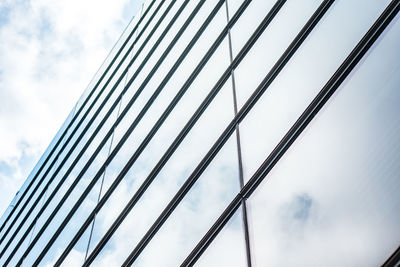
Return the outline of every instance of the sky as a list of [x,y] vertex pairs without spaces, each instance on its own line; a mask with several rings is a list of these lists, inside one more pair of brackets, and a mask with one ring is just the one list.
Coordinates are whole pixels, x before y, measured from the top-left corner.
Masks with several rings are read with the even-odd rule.
[[2,214],[55,135],[118,38],[132,17],[141,9],[141,0],[98,1],[94,0],[83,1],[19,0],[0,0],[0,167],[0,213]]

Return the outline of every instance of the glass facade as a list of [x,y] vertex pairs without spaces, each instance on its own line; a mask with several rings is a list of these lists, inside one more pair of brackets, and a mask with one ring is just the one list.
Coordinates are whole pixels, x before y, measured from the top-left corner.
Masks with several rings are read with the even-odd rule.
[[393,266],[399,263],[400,253],[400,60],[400,0],[293,1],[277,0],[172,0],[146,0],[139,14],[132,19],[56,136],[0,220],[0,265],[5,266],[322,266]]

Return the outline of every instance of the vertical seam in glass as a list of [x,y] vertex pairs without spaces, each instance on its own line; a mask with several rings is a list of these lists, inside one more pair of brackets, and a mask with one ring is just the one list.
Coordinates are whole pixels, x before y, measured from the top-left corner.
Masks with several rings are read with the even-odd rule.
[[[118,176],[98,204],[94,209],[68,246],[67,247],[56,263],[56,266],[60,265],[65,258],[67,253],[72,249],[72,245],[77,242],[78,238],[83,234],[84,229],[86,229],[91,221],[94,213],[99,211],[115,188],[121,180],[120,176]],[[162,55],[150,73],[148,77],[152,76],[164,60],[176,43],[181,36],[183,32],[188,26],[200,9],[205,2],[205,0],[201,0],[197,5],[178,33],[176,35]],[[118,151],[144,115],[149,106],[154,100],[152,96],[144,108],[134,121],[116,146],[114,150],[111,154],[113,158]],[[174,21],[189,2],[189,0],[185,0],[180,9],[174,17]],[[133,99],[135,99],[135,95],[127,105],[121,115],[119,119],[122,118],[132,104]],[[170,75],[166,75],[164,83],[163,81],[160,86],[156,91],[161,90],[166,82],[170,77]],[[164,36],[169,29],[172,24],[172,20],[161,36]],[[127,86],[129,86],[135,76],[143,65],[143,63],[133,76]],[[143,82],[140,88],[142,90],[146,85],[150,78]],[[98,176],[102,169],[101,167],[99,171],[93,180],[98,179]],[[108,164],[112,159],[111,157],[107,159],[105,164]],[[82,194],[81,198],[85,197],[88,191],[86,191]],[[154,52],[155,46],[153,46],[151,53]],[[176,64],[178,65],[180,64],[179,59]],[[94,186],[91,183],[88,187]],[[145,57],[148,59],[149,54]],[[121,121],[119,120],[116,124],[117,124]],[[75,208],[71,210],[72,213]],[[78,205],[79,201],[75,204]],[[67,218],[70,216],[68,214]]]
[[[232,69],[238,65],[259,37],[275,16],[278,11],[285,1],[278,1],[276,8],[270,11],[239,53],[232,64],[227,69],[202,103],[173,142],[137,192],[130,201],[129,206],[126,206],[124,211],[131,209],[154,179],[157,174],[165,164],[197,121],[208,106],[222,87],[224,83],[228,80]],[[208,154],[196,168],[185,182],[171,201],[157,219],[130,254],[123,264],[123,266],[128,266],[132,264],[147,245],[162,225],[164,223],[199,176],[212,159]],[[251,1],[244,1],[239,9],[235,14],[231,20],[232,25],[227,25],[224,30],[227,33],[228,28],[235,23],[241,14],[247,7]],[[124,217],[125,215],[121,213],[120,216]]]
[[[63,165],[67,160],[86,132],[110,96],[117,86],[115,85],[111,90],[86,126],[72,146],[68,153],[64,158],[60,165],[53,174],[47,183],[42,191],[39,195],[38,199],[43,196],[44,192],[57,175]],[[66,145],[71,139],[89,111],[89,108],[84,116],[78,124],[60,150],[57,154],[51,165],[47,169],[45,173],[40,180],[24,205],[23,208],[27,205],[27,203],[39,187],[51,169],[57,159],[58,159]],[[71,165],[67,172],[68,174],[76,164],[78,162],[78,158],[80,158],[93,139],[97,133],[93,133],[91,139],[86,143],[84,147],[80,152],[75,160]],[[96,129],[95,132],[99,130],[106,120],[111,113],[111,111],[116,105],[112,107]],[[163,0],[151,17],[141,32],[142,34],[165,0]],[[1,238],[0,242],[4,240],[5,237],[11,229],[16,221],[15,217],[6,232]],[[27,214],[28,215],[32,212],[33,208],[39,203],[37,199],[31,207]],[[10,239],[14,239],[16,234],[22,226],[23,223],[21,223]],[[0,253],[0,257],[4,254],[5,250],[9,245],[9,243],[7,243],[4,249]],[[130,48],[126,54],[123,58],[127,58],[126,57],[133,47],[133,43]],[[62,185],[67,175],[65,175],[60,183]],[[107,82],[102,89],[103,91],[111,78],[111,76]],[[21,209],[17,216],[18,217],[22,214],[23,209]],[[124,73],[117,82],[119,83],[125,73]],[[27,217],[26,215],[22,221],[26,221]],[[50,200],[53,196],[53,192],[49,198]],[[119,68],[122,64],[121,62],[117,67]],[[56,192],[59,188],[57,184]],[[47,201],[44,206],[47,206]],[[137,39],[133,42],[136,43]],[[115,74],[116,70],[112,73]],[[118,103],[116,100],[116,104]],[[91,106],[92,107],[94,101]]]
[[[96,219],[96,215],[95,213],[91,227],[89,236],[86,250],[84,260],[85,261],[88,255],[88,253],[95,225]],[[100,200],[101,196],[108,165],[106,166],[102,177],[97,200],[97,204]],[[107,157],[110,155],[112,147],[115,134],[116,127],[113,127],[113,131],[107,155]],[[124,94],[122,94],[117,113],[116,121],[117,120],[120,113],[121,108],[123,100]],[[125,77],[124,87],[126,86],[129,74],[129,72],[130,66]],[[144,3],[143,3],[141,7],[140,16],[141,17],[142,15]],[[132,49],[130,57],[130,60],[132,60],[134,50]],[[136,39],[138,35],[138,28],[136,31]],[[135,17],[133,16],[131,20]]]
[[[71,210],[46,246],[34,264],[38,264],[43,257],[46,252],[55,240],[65,226],[71,218],[77,209],[80,205],[83,198],[87,196],[88,193],[103,171],[105,166],[111,161],[128,137],[129,134],[137,125],[147,110],[155,100],[156,95],[151,98],[146,105],[145,109],[142,110],[140,115],[137,118],[134,123],[121,140],[117,146],[103,165],[89,185]],[[181,60],[177,61],[174,66],[167,75],[157,90],[158,94],[172,76],[173,74],[191,49],[197,41],[201,34],[201,32],[195,36],[187,47],[185,51],[181,56]],[[119,123],[123,116],[122,114],[126,114],[127,110],[133,103],[133,101],[137,98],[137,94],[136,97],[132,98],[120,117],[116,124]],[[142,84],[141,89],[142,90],[150,79],[149,77],[153,75],[156,69],[160,66],[159,61],[156,66],[153,68],[152,72],[148,77],[146,81]],[[179,33],[170,45],[174,46],[181,33]],[[133,79],[131,78],[127,85],[125,89],[129,87]],[[186,6],[189,1],[185,1],[181,6]],[[203,1],[198,3],[198,8],[205,2]],[[164,57],[159,60],[164,61]],[[46,222],[45,227],[49,226]],[[176,1],[172,1],[170,5],[175,2]],[[51,214],[50,221],[53,216]],[[169,53],[169,50],[164,52]]]
[[[177,94],[155,124],[149,133],[135,152],[118,176],[116,180],[116,184],[111,186],[112,189],[110,195],[115,188],[125,175],[158,130],[184,94],[219,45],[221,43],[227,32],[227,28],[226,26],[222,32],[195,69]],[[88,266],[95,258],[118,227],[127,214],[149,185],[156,175],[153,170],[146,179],[146,180],[138,190],[112,225],[84,264],[84,266]],[[223,0],[220,1],[200,28],[196,35],[200,35],[211,21],[223,4]],[[249,1],[245,2],[240,10],[242,13],[249,3]],[[235,23],[239,16],[235,16],[231,21],[230,24]],[[166,153],[160,161],[166,163],[166,159],[165,157]],[[156,169],[160,167],[159,162],[155,168]],[[182,53],[185,55],[188,53]]]
[[[105,121],[110,115],[113,109],[118,105],[119,101],[117,101],[121,98],[122,94],[121,93],[99,125],[91,136],[90,140],[86,143],[84,148],[80,152],[78,156],[74,162],[63,177],[61,182],[57,186],[55,190],[58,190],[69,174],[72,170],[72,169],[76,164],[97,133],[105,122]],[[155,16],[156,12],[160,9],[165,0],[162,0],[160,4],[155,11],[152,16],[146,24],[139,35],[142,34],[149,24],[151,19]],[[110,131],[107,136],[97,148],[95,152],[97,155],[101,147],[106,144],[107,139],[111,136],[112,130],[110,134]],[[79,179],[77,178],[68,190],[70,190],[65,194],[69,196],[71,188],[78,183]],[[85,166],[83,170],[83,174],[87,170],[90,164]],[[123,74],[118,81],[119,82],[122,80],[126,72],[126,69]],[[128,51],[124,58],[126,57],[133,47],[133,44]],[[86,129],[81,133],[80,138],[83,136],[87,129]],[[53,197],[56,192],[54,190],[49,199]],[[73,152],[71,150],[64,160],[68,159],[69,154]],[[21,239],[17,245],[19,247],[23,240]],[[36,243],[38,236],[33,240],[33,243]],[[74,147],[78,144],[78,140],[74,143]],[[114,84],[113,89],[114,89],[118,86]],[[128,87],[125,87],[123,92],[125,92]],[[89,123],[93,122],[94,118],[93,117]],[[11,254],[15,254],[15,248]],[[12,258],[8,258],[6,262],[10,262],[8,261]],[[134,62],[132,60],[129,65],[130,65]],[[48,202],[45,203],[46,207],[49,202]],[[59,207],[57,206],[56,210],[58,211]],[[29,250],[32,248],[31,246],[27,249]],[[139,54],[139,51],[138,51],[135,56]],[[62,205],[63,201],[58,204]],[[83,175],[81,171],[80,177]],[[101,104],[105,104],[106,98],[105,101]],[[52,212],[51,217],[54,217]],[[87,162],[89,163],[92,161],[90,160]],[[23,239],[26,237],[25,233]],[[55,174],[51,177],[54,178]],[[100,111],[98,109],[97,113]],[[42,191],[41,195],[44,192]],[[2,254],[5,251],[3,250]],[[173,3],[176,1],[174,0]]]
[[348,76],[393,19],[399,11],[400,7],[400,0],[393,0],[360,41],[320,91],[281,140],[271,153],[267,157],[240,192],[232,201],[187,258],[181,266],[192,266],[205,250],[239,207],[242,199],[248,199],[255,190],[285,153],[322,108],[338,88]]
[[[248,225],[247,209],[245,199],[242,202],[242,216],[243,228],[242,228],[245,241],[245,245],[247,266],[250,267],[252,266],[251,254],[250,239]],[[240,189],[242,189],[244,185],[243,168],[243,164],[242,157],[240,136],[239,123],[238,123],[235,130],[236,134],[236,143],[238,159],[238,164],[239,178],[238,176],[239,181]],[[234,116],[236,116],[238,111],[237,99],[235,78],[234,69],[232,69],[231,72],[232,90],[233,102]],[[229,27],[228,34],[228,38],[230,63],[232,64],[233,60],[233,52],[232,43],[231,30]],[[226,8],[226,12],[227,24],[229,21],[229,11],[228,0],[226,0],[225,4]]]

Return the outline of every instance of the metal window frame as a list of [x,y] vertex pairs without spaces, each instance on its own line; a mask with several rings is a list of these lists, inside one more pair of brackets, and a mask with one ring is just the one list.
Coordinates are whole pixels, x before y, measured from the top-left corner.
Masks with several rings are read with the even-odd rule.
[[[169,105],[168,112],[164,112],[163,118],[162,122],[158,120],[158,126],[153,128],[130,159],[118,176],[110,186],[108,190],[85,222],[67,248],[68,250],[72,249],[73,243],[78,241],[79,237],[84,231],[83,229],[87,227],[96,214],[106,202],[121,181],[132,165],[143,151],[149,142],[168,115],[164,114],[169,114],[177,103],[178,100],[176,96],[173,101],[175,103]],[[179,58],[164,79],[160,84],[135,120],[126,134],[127,136],[139,122],[158,95],[177,69],[178,67],[202,34],[209,24],[213,19],[223,4],[224,0],[220,0],[215,7],[183,52]],[[187,90],[190,85],[217,47],[218,46],[213,46],[201,62],[194,72],[189,77],[180,91],[180,98],[183,94],[182,91]],[[56,265],[60,264],[65,258],[61,258],[57,261]],[[92,254],[87,258],[90,260]],[[184,30],[185,29],[181,29],[180,32]],[[66,253],[69,251],[63,251]]]
[[214,224],[181,265],[182,266],[192,266],[202,254],[239,207],[242,200],[249,198],[254,191],[260,184],[280,159],[290,147],[334,93],[358,63],[400,10],[400,0],[393,0],[384,11],[336,71],[285,135],[249,180],[241,191],[237,195],[224,211]]
[[[225,143],[234,131],[237,123],[239,123],[250,110],[265,91],[259,88],[252,95],[218,139],[209,151],[166,207],[137,245],[132,251],[123,264],[123,266],[130,266],[136,259],[169,217],[206,168]],[[324,1],[314,14],[311,19],[302,30],[271,70],[263,81],[263,84],[269,85],[288,61],[315,25],[318,20],[327,9],[334,1]]]
[[[61,179],[33,221],[27,232],[17,245],[19,247],[22,243],[22,242],[26,237],[36,221],[40,216],[67,178],[84,153],[98,133],[103,125],[111,114],[122,98],[123,95],[129,87],[125,85],[124,89],[117,98],[114,103],[84,146],[67,171]],[[160,18],[156,25],[151,32],[151,36],[149,35],[138,50],[120,77],[117,82],[118,84],[114,84],[113,89],[115,90],[118,85],[123,79],[129,68],[144,48],[146,44],[172,7],[176,0],[173,0]],[[76,179],[69,189],[66,197],[68,197],[72,190],[72,188],[76,186],[80,179],[89,167],[91,163],[100,151],[103,146],[107,143],[108,139],[112,134],[113,130],[121,120],[122,117],[117,119],[117,122],[113,125],[92,156],[80,173],[80,177]],[[22,223],[19,226],[18,230],[22,227],[23,223],[27,220],[30,214],[41,198],[50,184],[50,180],[42,191],[42,192],[24,218]],[[76,141],[73,146],[74,149],[88,129],[89,125],[87,126]],[[165,34],[160,37],[157,43],[153,46],[151,51],[153,52],[165,36],[166,32],[163,33]],[[61,164],[51,178],[51,180],[55,178],[62,166]],[[155,14],[161,7],[165,0],[162,0],[161,4],[157,8],[151,18],[154,18]],[[142,28],[141,34],[145,31],[150,22]],[[63,163],[66,161],[72,152],[71,150],[64,159]],[[101,108],[103,108],[108,98],[103,101]],[[141,35],[140,33],[134,43],[134,45]],[[6,248],[8,247],[12,240],[10,239]],[[142,69],[146,62],[142,62]],[[90,124],[94,121],[93,117],[90,122]],[[133,79],[131,79],[129,85],[132,83]],[[64,201],[60,201],[61,206]],[[111,91],[108,96],[111,97]],[[1,253],[5,252],[4,248]],[[133,49],[133,43],[131,47]],[[97,114],[100,112],[99,109]]]
[[[232,48],[230,42],[230,64],[218,81],[138,189],[82,265],[87,266],[91,264],[162,169],[226,82],[232,76],[235,117],[230,123],[167,205],[126,259],[122,266],[130,266],[137,258],[157,233],[231,136],[236,133],[238,140],[239,173],[241,168],[239,125],[254,106],[322,18],[335,0],[324,0],[239,111],[236,104],[234,71],[287,0],[278,0],[234,59],[232,57]],[[246,201],[330,98],[341,85],[400,10],[400,0],[392,0],[383,12],[324,86],[244,186],[243,175],[239,177],[241,186],[239,192],[183,262],[181,266],[193,266],[237,210],[241,207],[246,212]],[[94,208],[56,262],[55,266],[59,266],[65,259],[135,162],[146,148],[149,143],[224,39],[228,35],[230,40],[230,30],[246,9],[252,0],[244,0],[230,21],[227,0],[219,0],[214,8],[168,73],[146,103],[116,146],[108,156],[79,198],[35,260],[34,265],[39,264],[75,213],[86,198],[113,159],[129,137],[197,41],[225,2],[228,22],[226,26],[187,79],[181,88],[117,176],[107,191]],[[137,42],[165,1],[161,0],[159,5],[118,65],[63,145],[62,142],[84,109],[136,30],[131,32],[101,77],[72,118],[21,196],[0,227],[0,231],[6,229],[0,240],[1,245],[54,165],[106,88]],[[140,86],[101,142],[66,192],[21,257],[16,265],[21,265],[85,173],[124,117],[146,86],[185,30],[201,8],[205,0],[200,0],[197,5]],[[124,88],[76,158],[55,188],[7,259],[5,265],[9,263],[35,225],[37,220],[42,214],[83,154],[97,135],[117,105],[121,103],[123,96],[143,68],[187,4],[190,0],[184,0],[181,6],[134,74]],[[134,60],[132,59],[79,136],[45,186],[0,253],[2,257],[29,216],[46,192],[48,187],[92,124],[128,71]],[[60,146],[61,147],[36,186],[9,225],[5,227],[14,214],[18,206],[27,195],[42,171]],[[172,0],[135,55],[136,59],[144,47],[174,4],[176,0]],[[244,230],[246,248],[247,266],[251,266],[251,256],[247,225]],[[392,266],[399,261],[399,247],[386,261],[382,266]],[[149,12],[156,0],[152,0],[145,13]],[[136,29],[143,20],[144,15],[135,26]],[[243,217],[243,222],[247,224],[247,218]]]
[[[219,45],[226,36],[229,30],[238,19],[247,7],[251,0],[244,1],[235,15],[224,29],[206,54],[180,90],[160,117],[143,141],[136,152],[132,156],[122,172],[118,176],[116,180],[119,183],[132,165],[158,130],[194,80]],[[154,179],[158,172],[167,161],[172,154],[176,147],[173,150],[169,149],[163,156],[138,190],[107,232],[103,237],[85,262],[83,266],[86,266],[90,264],[100,252],[115,231],[116,231],[120,224],[142,195],[150,184]],[[108,198],[118,184],[114,184],[109,187],[113,190],[108,194],[104,194]],[[174,143],[177,147],[178,144]],[[105,204],[106,198],[103,204]],[[97,210],[96,206],[95,210]]]
[[[39,174],[50,159],[53,154],[67,133],[69,129],[73,124],[82,111],[85,106],[94,93],[97,88],[104,78],[119,56],[129,41],[132,36],[143,20],[146,16],[149,11],[154,4],[156,0],[152,0],[152,1],[129,35],[111,61],[104,72],[101,76],[96,84],[90,92],[78,110],[78,112],[73,115],[73,117],[66,127],[56,143],[53,147],[48,155],[34,176],[29,184],[24,191],[19,199],[5,219],[0,227],[0,231],[1,233],[8,221],[11,217],[20,204],[27,193],[37,178]],[[20,208],[24,210],[24,207]],[[28,200],[26,203],[30,201]]]
[[[134,128],[143,116],[145,112],[142,113],[141,117],[135,120],[135,123],[131,125],[127,132],[115,148],[108,159],[106,161],[95,176],[94,178],[69,213],[54,235],[47,245],[45,249],[49,249],[51,243],[53,243],[64,227],[80,205],[82,201],[86,196],[94,185],[97,180],[101,175],[105,168],[116,154],[118,149],[120,149],[130,133]],[[217,13],[214,14],[210,14],[201,28],[196,35],[189,44],[180,58],[165,78],[160,87],[160,91],[164,87],[166,83],[172,76],[180,64],[197,41],[206,27],[211,21],[213,16]],[[175,45],[180,36],[188,25],[189,21],[185,24],[185,28],[182,28],[170,45],[171,46]],[[161,61],[165,58],[161,58],[157,63],[149,75],[153,75],[155,71],[161,64]],[[223,4],[223,0],[220,0],[217,4],[212,13]],[[141,87],[143,90],[147,83],[150,79],[148,76]],[[36,237],[28,248],[28,250],[32,250],[32,244],[37,241]],[[116,123],[119,123],[125,113],[123,112],[118,119]],[[199,2],[196,8],[198,8],[206,1],[202,0],[203,1]],[[44,256],[44,252],[38,258],[38,260]],[[21,258],[18,264],[22,263],[23,258]],[[169,52],[168,48],[165,54],[165,56]],[[128,104],[124,111],[126,111],[129,105]],[[129,82],[126,86],[128,87],[130,84]],[[42,228],[43,231],[38,232],[41,233],[45,230]],[[30,252],[26,252],[23,254],[27,254]],[[189,19],[193,19],[194,16]]]
[[[21,228],[41,199],[44,195],[46,191],[72,153],[86,133],[116,88],[119,83],[129,69],[130,63],[125,70],[118,81],[113,87],[102,103],[83,130],[57,168],[45,185],[37,198],[23,218],[5,246],[0,253],[0,257],[2,256]],[[24,209],[41,185],[44,180],[63,151],[67,146],[90,110],[88,109],[67,140],[66,140],[51,164],[42,177],[30,195],[24,205],[20,210],[1,238],[0,243],[4,240],[22,213]],[[95,137],[97,133],[111,114],[113,109],[118,105],[118,101],[115,101],[114,105],[102,120],[92,135],[90,139],[86,142],[84,147],[80,151],[77,157],[71,165],[66,173],[55,188],[49,198],[44,205],[46,207],[55,194],[64,182],[67,177],[79,160]],[[128,50],[124,57],[127,57],[132,49],[154,17],[156,13],[162,6],[164,0],[161,3],[157,8],[150,19],[143,28],[141,32],[137,37],[134,42]],[[105,89],[112,77],[111,75],[107,82],[101,90]],[[97,100],[100,95],[99,93],[94,100]],[[118,67],[121,66],[123,61],[118,64]],[[117,67],[113,73],[114,75],[117,70]]]
[[[243,233],[245,244],[247,267],[251,267],[252,265],[250,238],[248,223],[247,206],[245,201],[242,201],[242,213]],[[240,130],[239,125],[236,125],[235,134],[236,132],[236,146],[237,150],[238,168],[239,176],[238,178],[240,187],[241,189],[244,185],[243,168],[243,164],[241,144]],[[236,116],[238,111],[236,87],[236,84],[234,70],[232,70],[231,73],[232,88],[233,104],[234,116]],[[230,59],[230,63],[234,62],[233,61],[233,53],[232,42],[231,31],[228,32],[229,53]],[[225,4],[227,21],[229,21],[229,16],[230,18],[229,11],[228,0],[226,0]]]
[[400,245],[387,259],[382,265],[382,267],[386,267],[399,266],[400,262]]

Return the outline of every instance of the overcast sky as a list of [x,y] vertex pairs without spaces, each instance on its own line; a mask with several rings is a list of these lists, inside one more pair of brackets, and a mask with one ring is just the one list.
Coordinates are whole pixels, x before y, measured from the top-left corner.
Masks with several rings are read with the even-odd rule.
[[0,213],[2,214],[43,153],[86,87],[129,21],[141,8],[141,0],[127,0],[105,1],[88,0],[84,1],[72,0],[67,1],[37,0],[0,0],[0,162]]

